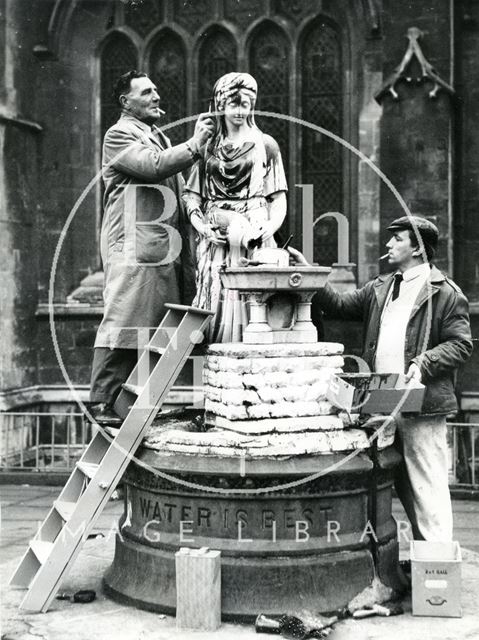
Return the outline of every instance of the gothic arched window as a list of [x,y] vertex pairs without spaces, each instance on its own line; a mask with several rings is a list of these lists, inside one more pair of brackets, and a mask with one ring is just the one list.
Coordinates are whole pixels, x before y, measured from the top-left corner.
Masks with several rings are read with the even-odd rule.
[[[151,50],[149,61],[150,76],[157,85],[161,99],[160,107],[166,112],[162,117],[160,122],[162,125],[174,122],[186,116],[186,63],[184,47],[179,37],[168,31],[160,34],[155,41]],[[173,127],[165,132],[171,140],[174,145],[184,141],[186,137],[185,123]]]
[[116,33],[107,41],[103,48],[101,55],[101,138],[102,140],[107,129],[117,121],[120,113],[120,109],[114,97],[113,89],[118,77],[129,70],[137,68],[137,53],[135,47],[128,37],[120,33]]
[[[257,81],[258,85],[258,100],[255,108],[259,110],[281,113],[289,115],[289,83],[290,73],[289,52],[290,48],[286,37],[280,29],[271,23],[266,23],[258,28],[251,41],[250,48],[250,71]],[[288,172],[289,142],[289,127],[287,121],[270,117],[257,117],[257,124],[265,132],[273,136],[279,144],[286,172]]]
[[[304,120],[320,126],[337,135],[342,135],[342,75],[341,46],[339,34],[329,23],[320,20],[307,30],[302,40],[301,50],[302,72],[302,116]],[[314,185],[314,215],[315,219],[325,212],[332,211],[342,212],[343,201],[342,168],[342,147],[332,139],[321,133],[302,127],[302,182]],[[337,225],[333,219],[326,219],[315,225],[314,231],[314,259],[324,265],[329,265],[337,261]]]
[[212,96],[213,86],[218,78],[227,73],[237,70],[237,56],[236,45],[232,36],[226,31],[222,29],[217,29],[208,34],[200,47],[198,65],[199,72],[198,73],[199,80],[198,93],[198,105],[199,111],[207,111],[209,106],[209,102]]

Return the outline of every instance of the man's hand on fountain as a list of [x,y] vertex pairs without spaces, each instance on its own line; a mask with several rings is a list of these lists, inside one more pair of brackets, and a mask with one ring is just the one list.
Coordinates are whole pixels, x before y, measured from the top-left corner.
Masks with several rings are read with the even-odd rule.
[[307,266],[311,266],[308,262],[303,254],[299,251],[289,246],[288,245],[287,250],[292,258],[294,259],[294,263],[298,265]]

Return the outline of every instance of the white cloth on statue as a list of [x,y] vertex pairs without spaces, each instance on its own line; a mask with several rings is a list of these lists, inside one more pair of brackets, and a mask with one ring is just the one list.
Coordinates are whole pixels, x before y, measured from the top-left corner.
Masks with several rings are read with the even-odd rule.
[[412,526],[413,539],[432,541],[452,541],[453,525],[452,508],[448,483],[448,465],[446,417],[442,415],[424,415],[408,417],[401,415],[397,419],[396,443],[404,458],[396,479],[395,488]]
[[392,300],[392,285],[389,291],[381,318],[375,362],[375,372],[382,373],[405,373],[404,352],[406,332],[410,316],[419,293],[429,278],[431,269],[429,263],[418,265],[407,270],[403,274],[403,280],[400,285],[399,295],[396,300]]

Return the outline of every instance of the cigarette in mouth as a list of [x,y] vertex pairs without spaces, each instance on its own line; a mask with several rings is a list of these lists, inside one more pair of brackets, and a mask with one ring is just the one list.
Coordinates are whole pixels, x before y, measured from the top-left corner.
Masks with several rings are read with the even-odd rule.
[[385,259],[389,257],[389,254],[388,253],[383,255],[378,259],[381,260]]
[[161,115],[167,114],[166,113],[166,112],[160,108],[158,108]]

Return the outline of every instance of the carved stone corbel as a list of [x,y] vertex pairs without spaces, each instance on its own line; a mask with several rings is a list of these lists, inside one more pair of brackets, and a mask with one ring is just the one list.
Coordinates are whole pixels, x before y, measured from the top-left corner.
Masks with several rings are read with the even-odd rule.
[[372,37],[378,37],[381,32],[381,28],[380,11],[378,5],[377,0],[362,0],[362,3],[366,17],[367,15],[370,32]]
[[[451,95],[455,95],[455,91],[447,82],[442,79],[425,57],[419,44],[419,40],[424,34],[420,29],[413,27],[408,29],[407,36],[409,43],[407,50],[400,64],[386,81],[380,90],[376,93],[375,98],[378,103],[388,94],[392,96],[394,100],[399,100],[399,95],[396,90],[396,85],[400,80],[404,80],[409,83],[415,80],[418,84],[428,80],[434,83],[428,94],[429,98],[436,98],[439,91],[442,89]],[[422,75],[417,78],[413,78],[407,75],[407,68],[415,56],[418,61],[421,68]]]

